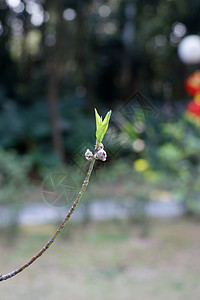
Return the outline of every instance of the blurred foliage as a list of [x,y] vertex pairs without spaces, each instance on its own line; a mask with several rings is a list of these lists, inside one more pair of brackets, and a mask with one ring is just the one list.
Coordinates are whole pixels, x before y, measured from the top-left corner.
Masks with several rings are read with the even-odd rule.
[[[16,148],[20,154],[24,154],[28,152],[31,157],[32,163],[36,168],[40,167],[41,165],[45,165],[49,167],[56,165],[57,159],[51,144],[51,129],[49,125],[48,102],[44,99],[40,99],[31,106],[33,107],[22,107],[13,101],[7,101],[2,107],[0,114],[0,145],[6,149]],[[84,106],[79,99],[75,98],[71,99],[61,99],[60,104],[60,122],[67,151],[66,153],[70,154],[76,151],[76,147],[81,144],[86,140],[90,141],[94,135],[94,126],[91,126],[92,122],[92,118],[83,112]]]
[[0,224],[1,230],[1,235],[3,235],[8,243],[12,243],[18,232],[19,218],[19,213],[21,206],[27,202],[27,199],[33,190],[28,176],[32,166],[30,158],[26,157],[20,157],[14,150],[9,152],[4,150],[0,147],[0,206],[1,220]]
[[168,190],[172,191],[174,198],[183,203],[188,212],[196,213],[200,213],[200,200],[199,196],[200,176],[200,137],[199,124],[191,121],[187,118],[182,109],[178,106],[170,113],[165,110],[159,110],[161,111],[160,115],[154,118],[150,117],[146,118],[140,125],[141,130],[138,133],[138,127],[137,116],[133,117],[133,122],[127,122],[123,129],[124,132],[129,133],[129,145],[133,147],[132,158],[134,162],[133,166],[135,170],[143,175],[145,180],[154,186],[159,185]]
[[[125,100],[130,93],[136,90],[141,90],[149,97],[154,99],[158,102],[181,98],[185,95],[181,83],[189,70],[178,60],[176,51],[177,45],[185,34],[198,34],[200,26],[199,13],[200,4],[198,0],[190,2],[179,0],[169,1],[159,0],[155,1],[137,0],[98,1],[94,0],[33,1],[21,0],[17,1],[4,0],[0,2],[0,118],[0,146],[6,149],[15,148],[22,154],[29,152],[37,166],[43,164],[49,166],[56,165],[59,155],[62,161],[64,151],[66,160],[68,155],[73,153],[81,142],[87,140],[91,133],[93,128],[90,121],[93,112],[91,108],[101,106],[103,113],[108,109],[114,108],[119,98]],[[175,29],[176,24],[181,24],[186,31],[180,36]]]
[[31,167],[31,160],[26,157],[21,158],[15,151],[9,152],[6,151],[1,148],[0,151],[0,205],[8,205],[12,204],[12,207],[19,206],[24,200],[24,196],[23,194],[25,189],[29,183],[28,179],[28,175]]
[[[102,115],[109,109],[117,110],[120,98],[126,105],[129,94],[138,90],[143,92],[161,111],[160,117],[150,119],[137,109],[133,120],[112,115],[111,125],[105,138],[105,143],[110,163],[121,155],[127,159],[132,169],[134,161],[136,183],[134,189],[136,197],[148,198],[149,185],[158,184],[178,190],[180,198],[184,200],[189,210],[199,210],[197,199],[199,180],[199,142],[198,130],[182,116],[181,106],[176,109],[174,102],[181,102],[185,95],[182,83],[192,68],[184,66],[177,57],[177,46],[185,35],[200,33],[199,1],[176,0],[170,1],[158,0],[154,1],[140,0],[109,0],[105,1],[89,0],[35,1],[21,0],[17,1],[4,0],[0,2],[0,145],[2,153],[2,200],[11,199],[19,185],[24,184],[32,172],[42,177],[50,168],[54,168],[61,161],[73,163],[83,156],[84,149],[83,144],[95,144],[93,107],[99,108]],[[118,184],[121,172],[129,174],[126,167],[116,163],[112,171],[104,172],[103,179],[113,181]],[[141,197],[141,189],[137,192],[137,180],[146,180],[147,189]],[[132,185],[124,183],[129,194],[133,189]],[[21,157],[9,150],[14,148]]]

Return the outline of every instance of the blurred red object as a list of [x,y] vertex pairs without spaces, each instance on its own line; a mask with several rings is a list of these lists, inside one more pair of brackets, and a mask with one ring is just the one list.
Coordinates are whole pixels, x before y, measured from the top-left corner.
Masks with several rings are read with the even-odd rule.
[[193,100],[189,102],[186,109],[186,112],[189,114],[197,117],[200,118],[200,103],[196,102],[198,101]]
[[188,93],[188,94],[192,95],[196,95],[196,94],[200,93],[200,70],[199,70],[195,72],[188,77],[185,82],[185,88]]

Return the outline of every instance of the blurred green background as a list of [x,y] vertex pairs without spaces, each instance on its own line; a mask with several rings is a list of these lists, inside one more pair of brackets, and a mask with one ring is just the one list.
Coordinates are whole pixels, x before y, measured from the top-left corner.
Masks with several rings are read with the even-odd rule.
[[199,246],[200,180],[200,122],[192,122],[185,113],[190,98],[184,89],[184,81],[193,72],[199,68],[199,64],[186,65],[178,58],[177,49],[184,36],[200,34],[199,1],[173,0],[132,0],[58,0],[0,0],[0,242],[0,273],[6,273],[22,264],[37,252],[53,233],[73,200],[56,204],[44,197],[44,183],[50,174],[67,174],[67,179],[78,191],[88,165],[83,154],[88,147],[92,150],[95,140],[94,106],[102,116],[112,108],[112,120],[104,142],[109,157],[104,164],[97,162],[89,187],[79,208],[81,217],[68,224],[63,234],[49,252],[29,269],[1,286],[1,299],[54,299],[59,296],[65,299],[122,299],[163,300],[171,298],[176,300],[197,299],[200,292],[197,279],[199,268],[196,263]]

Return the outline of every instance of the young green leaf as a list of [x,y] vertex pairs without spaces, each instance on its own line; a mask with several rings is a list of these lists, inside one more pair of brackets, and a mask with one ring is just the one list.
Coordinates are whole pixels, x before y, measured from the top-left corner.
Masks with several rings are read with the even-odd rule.
[[96,130],[97,132],[100,127],[101,127],[102,123],[102,117],[100,117],[95,107],[95,111],[96,123]]
[[102,141],[105,134],[107,130],[108,126],[107,122],[106,124],[102,125],[96,133],[97,144],[100,145],[101,141]]
[[108,128],[110,118],[111,114],[111,110],[107,113],[103,121],[102,122],[102,117],[99,116],[97,111],[95,108],[96,124],[96,137],[97,143],[99,146]]
[[112,111],[110,110],[106,115],[103,121],[103,124],[108,123],[109,123],[110,118],[111,114]]

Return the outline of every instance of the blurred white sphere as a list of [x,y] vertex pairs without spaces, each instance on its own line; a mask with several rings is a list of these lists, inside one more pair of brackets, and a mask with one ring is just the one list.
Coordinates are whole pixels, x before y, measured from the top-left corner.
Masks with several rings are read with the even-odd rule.
[[196,35],[191,35],[184,38],[183,38],[178,47],[178,54],[181,60],[186,64],[195,64],[200,63],[200,37]]

